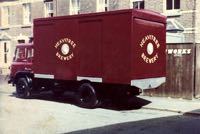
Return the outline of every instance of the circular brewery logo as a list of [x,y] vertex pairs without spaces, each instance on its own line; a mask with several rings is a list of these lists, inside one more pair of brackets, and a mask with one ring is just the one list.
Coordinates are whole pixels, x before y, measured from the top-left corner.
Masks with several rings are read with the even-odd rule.
[[146,35],[142,40],[140,44],[141,49],[142,47],[143,53],[142,51],[141,57],[145,63],[151,64],[156,62],[158,58],[158,49],[160,48],[160,44],[157,38],[153,35]]
[[56,43],[55,48],[57,49],[56,56],[59,59],[63,61],[67,61],[71,60],[74,56],[73,50],[76,46],[76,44],[71,39],[67,38],[62,38],[64,39],[61,39]]

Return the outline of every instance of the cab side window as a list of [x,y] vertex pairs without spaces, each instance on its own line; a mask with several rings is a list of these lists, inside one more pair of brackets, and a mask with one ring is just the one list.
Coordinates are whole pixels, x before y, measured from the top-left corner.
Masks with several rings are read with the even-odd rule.
[[27,59],[32,59],[33,58],[33,54],[34,54],[33,48],[29,48],[27,52]]
[[33,48],[28,48],[27,51],[27,59],[30,63],[33,59],[33,55],[34,53]]

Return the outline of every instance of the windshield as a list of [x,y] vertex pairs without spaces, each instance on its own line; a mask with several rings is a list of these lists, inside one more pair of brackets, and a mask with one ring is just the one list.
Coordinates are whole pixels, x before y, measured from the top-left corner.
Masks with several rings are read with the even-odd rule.
[[20,61],[25,59],[26,57],[26,49],[24,48],[17,48],[15,52],[14,62],[15,61]]
[[34,53],[33,48],[29,47],[25,48],[27,47],[18,47],[17,49],[16,47],[15,55],[13,59],[13,61],[18,62],[24,62],[22,61],[32,60],[33,59],[33,55]]

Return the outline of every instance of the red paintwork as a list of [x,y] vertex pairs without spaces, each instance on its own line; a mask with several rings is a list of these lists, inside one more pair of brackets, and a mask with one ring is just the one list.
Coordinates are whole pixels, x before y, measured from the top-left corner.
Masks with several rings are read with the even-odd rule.
[[16,50],[17,52],[17,49],[20,49],[21,51],[20,56],[21,54],[20,58],[16,58],[16,53],[15,51],[15,58],[14,56],[13,61],[11,65],[10,77],[13,78],[16,76],[17,72],[24,71],[30,71],[32,70],[32,66],[33,56],[32,58],[28,58],[27,55],[28,55],[28,51],[26,50],[33,49],[33,44],[29,43],[30,44],[26,43],[28,44],[19,44],[16,46]]
[[[160,15],[155,13],[152,15],[145,16],[145,12],[133,12],[133,16],[135,16],[135,19],[133,20],[132,31],[132,44],[131,48],[132,52],[131,61],[135,61],[131,63],[131,67],[132,69],[131,74],[131,78],[134,79],[152,78],[159,77],[164,77],[166,74],[166,52],[165,54],[166,46],[166,31],[165,29],[166,25],[165,20],[166,22],[165,17],[160,17]],[[154,51],[152,55],[147,55],[149,54],[145,51],[146,49],[145,47],[141,49],[140,45],[134,45],[136,44],[140,44],[142,40],[146,35],[155,35],[155,36],[159,42],[160,45],[159,49]],[[158,54],[158,58],[156,62],[152,64],[149,64],[145,63],[141,56],[142,52],[150,58],[152,58],[157,52]],[[144,46],[148,44],[147,40],[144,44]],[[141,18],[139,19],[136,18]],[[155,43],[154,46],[155,48]]]
[[[165,76],[165,61],[166,63],[165,54],[165,37],[166,17],[164,17],[159,14],[153,12],[140,10],[122,10],[120,11],[114,11],[102,13],[97,13],[77,15],[61,17],[48,18],[38,19],[34,20],[34,45],[35,51],[33,69],[35,74],[49,74],[54,75],[55,79],[62,80],[76,80],[77,76],[92,77],[98,77],[103,78],[103,82],[108,83],[130,84],[130,80],[137,79],[151,78]],[[141,40],[147,35],[154,35],[161,45],[157,51],[157,48],[151,56],[146,53],[146,47],[142,48],[140,46]],[[56,56],[57,53],[61,54],[61,50],[62,42],[56,49],[56,45],[61,39],[65,38],[71,39],[76,45],[73,49],[73,45],[68,45],[70,50],[67,56],[73,53],[73,57],[67,61],[63,61]],[[145,63],[141,56],[143,52],[150,57],[158,53],[158,58],[154,64]],[[148,41],[143,44],[146,46]]]

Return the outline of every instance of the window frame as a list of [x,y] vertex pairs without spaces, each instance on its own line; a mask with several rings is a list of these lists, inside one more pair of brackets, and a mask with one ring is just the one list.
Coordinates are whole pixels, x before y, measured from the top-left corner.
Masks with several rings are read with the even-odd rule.
[[[178,0],[171,0],[172,2],[172,6],[171,4],[172,8],[171,9],[167,9],[168,5],[168,3],[167,5],[168,0],[166,0],[166,10],[180,10],[180,2],[182,1]],[[175,6],[175,1],[179,1],[179,6],[178,4],[179,8],[175,8],[176,4]]]
[[[2,15],[1,13],[2,17],[3,18],[5,19],[2,19],[1,23],[2,27],[6,27],[10,25],[10,7],[8,6],[3,6],[1,9]],[[6,21],[5,22],[5,20],[6,20]]]
[[31,3],[24,3],[23,6],[23,24],[31,24],[31,18],[32,20],[31,11]]
[[[143,0],[130,0],[130,7],[131,9],[134,8],[134,3],[135,1],[138,5],[138,8],[135,9],[144,9],[145,7],[145,1]],[[140,8],[140,3],[143,2],[144,3],[144,7],[142,8]]]
[[80,0],[70,0],[70,15],[80,14]]
[[[96,7],[96,11],[99,12],[104,12],[109,11],[109,0],[97,0],[96,3],[97,1]],[[100,2],[101,2],[101,3],[100,4]]]
[[[44,5],[45,9],[44,7],[45,13],[44,11],[45,15],[43,16],[48,17],[53,17],[54,15],[54,5],[53,1],[46,1],[45,0]],[[51,8],[52,6],[52,10]]]
[[175,6],[175,1],[177,0],[172,0],[172,9],[167,9],[168,4],[167,3],[168,0],[165,0],[164,3],[164,14],[167,16],[180,16],[181,15],[180,10],[181,12],[181,0],[178,1],[180,1],[179,4],[180,4],[178,9],[173,8],[175,7],[174,4]]

